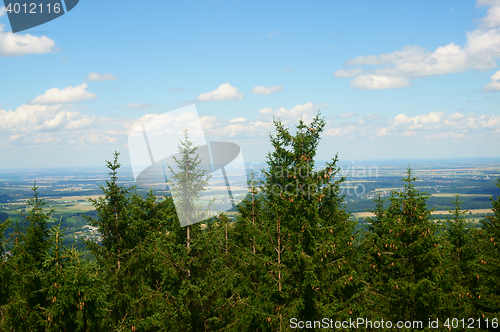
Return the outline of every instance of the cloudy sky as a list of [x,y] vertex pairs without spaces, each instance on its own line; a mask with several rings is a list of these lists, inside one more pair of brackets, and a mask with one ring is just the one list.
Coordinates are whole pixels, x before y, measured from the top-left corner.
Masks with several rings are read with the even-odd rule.
[[240,144],[246,162],[262,161],[270,147],[267,136],[273,131],[272,118],[279,118],[290,128],[301,118],[308,122],[319,110],[327,121],[318,159],[329,159],[338,152],[340,160],[381,159],[500,157],[500,0],[454,1],[240,1],[150,1],[141,3],[86,0],[56,20],[13,35],[6,12],[0,8],[0,168],[104,165],[114,150],[121,152],[123,164],[129,164],[127,136],[138,121],[195,103],[208,141],[228,141]]

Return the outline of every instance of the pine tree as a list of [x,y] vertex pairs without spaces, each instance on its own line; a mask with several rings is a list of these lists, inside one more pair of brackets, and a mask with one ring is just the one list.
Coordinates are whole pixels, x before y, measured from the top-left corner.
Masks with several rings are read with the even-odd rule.
[[464,218],[468,210],[462,211],[461,206],[460,195],[457,194],[453,202],[454,210],[448,209],[451,216],[447,218],[447,224],[443,231],[445,235],[442,240],[444,255],[443,265],[448,277],[443,278],[443,284],[446,294],[444,298],[444,307],[447,307],[447,314],[459,317],[475,317],[475,313],[473,301],[465,294],[470,294],[474,285],[476,252],[475,251],[476,247],[474,243],[474,231],[471,227],[471,224]]
[[[177,166],[175,172],[169,164],[168,167],[173,176],[171,178],[177,181],[170,184],[171,188],[172,194],[178,199],[176,209],[179,219],[186,222],[186,244],[187,252],[190,253],[191,237],[191,229],[196,220],[202,216],[205,212],[197,205],[202,192],[206,190],[210,176],[205,174],[205,170],[200,167],[201,161],[197,152],[198,147],[194,146],[193,142],[189,141],[188,133],[189,129],[184,129],[184,140],[180,141],[178,146],[179,150],[180,158],[174,156],[173,158]],[[190,269],[188,266],[188,276],[190,276]]]
[[48,203],[40,198],[36,181],[33,187],[33,197],[28,199],[27,204],[30,208],[29,213],[20,212],[20,216],[25,220],[21,224],[17,223],[13,234],[11,254],[8,258],[6,264],[10,272],[10,280],[8,292],[10,296],[7,302],[0,310],[5,313],[3,325],[10,329],[23,331],[44,329],[46,325],[44,318],[43,308],[47,307],[49,303],[44,288],[44,276],[45,270],[43,264],[44,258],[50,248],[51,244],[47,223],[54,209],[43,210]]
[[417,180],[412,174],[412,169],[407,169],[407,176],[403,179],[405,185],[402,191],[392,193],[389,207],[384,209],[380,199],[377,205],[373,226],[374,233],[368,239],[370,246],[368,263],[375,274],[372,283],[377,295],[374,296],[374,309],[379,318],[398,320],[419,320],[427,322],[428,318],[437,318],[441,313],[437,309],[441,307],[443,293],[441,281],[446,274],[441,265],[443,253],[438,244],[437,226],[431,217],[431,210],[427,208],[426,202],[428,195],[419,191],[413,183]]
[[263,254],[266,232],[267,225],[264,221],[263,216],[263,199],[261,189],[262,182],[255,178],[256,174],[252,171],[248,181],[249,191],[244,199],[237,207],[238,214],[234,226],[234,230],[232,239],[233,247],[231,254],[234,258],[234,275],[238,277],[241,281],[234,290],[234,294],[238,297],[238,307],[239,311],[238,318],[235,322],[235,330],[263,331],[269,328],[269,324],[265,319],[268,313],[267,309],[263,304],[269,300],[263,290],[266,284],[262,277],[267,274],[266,262],[266,258]]
[[[500,195],[495,199],[491,198],[493,214],[480,221],[482,225],[478,235],[478,240],[479,253],[476,261],[479,267],[475,279],[477,287],[473,294],[469,294],[475,299],[477,309],[483,318],[490,320],[494,318],[498,319],[500,312],[500,240]],[[497,179],[496,185],[500,188],[500,179]]]
[[[165,224],[165,230],[159,233],[154,241],[156,252],[154,263],[161,276],[161,287],[166,301],[160,304],[159,316],[162,322],[162,329],[166,331],[204,331],[208,329],[217,329],[227,324],[231,313],[231,298],[230,289],[232,281],[228,274],[230,244],[229,239],[229,220],[223,215],[200,222],[194,222],[206,215],[207,208],[202,208],[197,201],[207,185],[209,177],[200,165],[201,161],[197,153],[197,149],[190,140],[186,129],[184,138],[179,144],[179,157],[174,158],[176,165],[168,165],[174,181],[169,185],[176,200],[175,211]],[[185,228],[180,225],[180,218],[186,223]],[[169,204],[173,204],[173,198],[168,198]]]
[[[7,303],[10,296],[9,293],[9,282],[6,280],[12,280],[11,272],[7,263],[7,261],[11,253],[7,251],[7,245],[9,241],[5,238],[5,234],[6,230],[10,227],[11,223],[10,219],[5,220],[0,220],[0,282],[0,301],[0,310]],[[0,327],[1,325],[1,321],[0,319]]]
[[[316,169],[314,160],[325,122],[318,114],[308,126],[301,119],[294,137],[280,121],[275,121],[276,135],[271,135],[271,142],[275,151],[268,154],[267,162],[269,167],[264,171],[265,179],[259,191],[260,212],[256,213],[249,210],[255,204],[247,199],[246,206],[242,207],[244,221],[254,233],[247,233],[247,248],[252,248],[252,256],[247,249],[246,260],[261,267],[254,270],[261,275],[254,275],[247,279],[254,282],[254,286],[247,289],[251,304],[245,311],[245,316],[248,317],[246,329],[261,330],[283,330],[289,326],[289,318],[300,317],[304,320],[313,320],[324,315],[330,316],[351,310],[348,303],[351,299],[352,294],[348,289],[349,285],[355,278],[350,267],[353,244],[354,226],[344,208],[340,188],[343,179],[333,179],[339,172],[336,157],[322,169]],[[253,256],[253,245],[252,241],[256,241],[256,257]],[[258,227],[252,225],[254,218]]]
[[86,217],[90,225],[97,227],[102,243],[98,243],[86,239],[87,246],[104,272],[103,277],[108,282],[109,290],[107,301],[110,305],[109,314],[102,326],[128,326],[128,322],[132,319],[131,314],[131,301],[140,295],[138,285],[145,272],[133,264],[139,254],[138,249],[144,240],[144,234],[139,231],[143,226],[143,221],[136,217],[136,207],[137,201],[136,194],[132,192],[132,188],[125,188],[118,183],[118,171],[121,165],[118,161],[119,152],[115,152],[113,162],[107,161],[107,166],[109,170],[110,180],[106,180],[106,186],[101,186],[104,195],[97,199],[90,199],[97,212],[97,218]]
[[104,281],[98,274],[102,272],[94,261],[88,261],[83,258],[85,253],[73,247],[68,248],[61,244],[64,233],[59,224],[51,228],[52,246],[44,260],[45,271],[44,276],[45,291],[49,300],[49,305],[44,309],[44,317],[47,322],[46,331],[101,331],[104,327],[98,322],[102,322],[106,315],[105,295],[107,291]]

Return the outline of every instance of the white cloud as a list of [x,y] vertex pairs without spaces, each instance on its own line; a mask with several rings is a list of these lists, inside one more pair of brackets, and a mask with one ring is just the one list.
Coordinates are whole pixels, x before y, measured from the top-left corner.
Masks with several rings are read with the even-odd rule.
[[414,78],[463,72],[469,69],[482,70],[487,70],[497,66],[496,60],[500,57],[500,2],[496,0],[481,0],[476,3],[480,6],[485,5],[489,6],[487,14],[481,21],[481,28],[466,33],[467,43],[463,46],[452,43],[438,47],[434,51],[430,51],[423,47],[409,45],[390,53],[366,56],[359,56],[346,62],[347,66],[385,66],[381,68],[370,69],[370,75],[363,75],[360,67],[346,70],[338,70],[334,75],[338,77],[344,77],[359,76],[351,81],[351,86],[364,89],[384,89],[405,87],[410,85],[408,80]]
[[[404,114],[400,114],[389,121],[390,125],[389,130],[395,133],[407,131],[414,131],[435,132],[429,137],[451,137],[458,138],[467,133],[476,130],[480,131],[491,130],[496,130],[500,128],[500,116],[494,115],[466,115],[459,113],[449,114],[443,111],[438,112],[432,112],[425,114],[414,116],[408,116]],[[449,132],[450,134],[444,136],[434,135],[440,133]]]
[[48,90],[42,95],[37,96],[37,97],[28,103],[32,104],[47,104],[70,103],[76,103],[91,99],[95,99],[98,97],[93,93],[86,91],[88,85],[84,83],[76,87],[70,86],[61,90],[57,88],[52,88]]
[[264,115],[268,114],[272,114],[273,112],[271,108],[267,107],[268,108],[261,109],[259,112],[259,114]]
[[363,70],[360,66],[356,68],[344,70],[342,69],[336,71],[334,74],[335,77],[345,78],[350,77],[358,76],[362,74]]
[[144,104],[134,103],[130,103],[126,105],[127,110],[128,109],[138,109],[147,110],[145,111],[155,107],[151,104]]
[[340,116],[340,118],[345,119],[356,116],[358,114],[355,112],[344,112],[346,113],[342,113]]
[[198,96],[197,101],[204,102],[208,102],[210,101],[215,102],[222,101],[239,100],[243,99],[244,95],[243,93],[240,93],[238,88],[233,87],[228,83],[223,83],[216,89],[212,91],[207,93],[203,93]]
[[247,120],[245,118],[241,117],[233,119],[232,118],[229,122],[231,123],[244,122]]
[[294,123],[297,123],[299,119],[303,119],[303,121],[307,123],[311,121],[320,109],[328,107],[328,104],[324,103],[320,104],[314,104],[310,102],[303,105],[297,105],[290,109],[286,109],[282,107],[275,111],[269,108],[264,108],[259,111],[259,120],[272,121],[273,117],[281,120],[285,124],[290,125]]
[[261,86],[255,86],[251,91],[252,94],[261,95],[269,95],[273,93],[283,91],[283,89],[284,89],[282,85],[276,85],[274,86],[267,87]]
[[387,135],[387,130],[389,129],[385,128],[380,128],[382,129],[379,129],[376,136],[380,137],[383,136]]
[[3,7],[0,7],[0,17],[1,17],[6,13],[5,6],[1,6]]
[[25,105],[18,107],[15,111],[9,110],[10,111],[0,110],[0,128],[3,134],[24,135],[47,131],[70,130],[80,129],[89,126],[95,122],[95,116],[84,115],[78,112],[70,110],[70,107],[62,105]]
[[109,73],[101,74],[94,72],[92,72],[88,74],[86,79],[89,81],[104,81],[115,80],[119,78],[119,77],[116,76]]
[[256,138],[265,140],[269,133],[274,130],[273,118],[281,121],[284,125],[291,126],[295,126],[301,118],[307,123],[311,121],[313,117],[317,114],[318,109],[326,108],[327,104],[319,104],[307,103],[303,105],[297,105],[290,109],[280,108],[274,111],[270,108],[265,108],[260,110],[258,119],[251,120],[241,117],[229,120],[221,119],[213,116],[209,117],[205,116],[200,118],[207,139],[213,140],[217,140],[230,138],[235,139],[247,139]]
[[291,68],[287,67],[288,68],[284,68],[284,71],[291,72],[295,71]]
[[392,118],[384,118],[378,115],[369,114],[363,115],[362,119],[358,118],[358,121],[353,120],[343,120],[338,122],[332,121],[328,122],[325,131],[325,137],[347,138],[360,139],[373,139],[385,137],[393,138],[399,140],[404,139],[405,137],[419,140],[450,139],[466,139],[470,142],[481,137],[489,137],[490,140],[495,139],[493,135],[500,133],[500,115],[480,115],[476,114],[448,113],[441,111],[435,111],[418,115],[408,115],[401,113]]
[[486,17],[481,20],[482,24],[481,23],[481,28],[488,29],[500,26],[500,6],[497,7],[493,7],[488,9],[488,12]]
[[355,87],[361,89],[385,89],[400,88],[405,87],[410,85],[410,83],[407,79],[399,77],[393,77],[373,75],[362,75],[350,81],[350,86]]
[[486,6],[491,6],[488,10],[485,18],[479,20],[483,29],[488,29],[500,26],[500,1],[496,0],[478,0],[476,4],[477,7]]
[[4,25],[0,23],[0,56],[21,56],[29,54],[40,54],[54,52],[56,49],[54,40],[51,39],[45,36],[38,37],[27,34],[23,35],[10,32],[4,32]]
[[[387,54],[366,56],[359,56],[351,60],[347,61],[346,65],[387,65],[383,68],[375,69],[373,73],[376,75],[396,77],[404,77],[408,78],[423,77],[432,75],[445,74],[464,71],[467,67],[466,61],[468,56],[472,56],[474,52],[467,53],[464,49],[453,43],[447,45],[438,47],[435,52],[430,52],[423,47],[415,46],[408,46],[404,47],[400,50]],[[483,36],[481,34],[476,36],[470,35],[469,42],[475,43]],[[484,54],[480,54],[477,60],[485,61],[489,61],[489,57]],[[478,48],[484,51],[484,49],[495,43],[490,41]],[[468,50],[473,52],[473,46]],[[473,58],[468,60],[472,62]]]
[[500,70],[499,70],[492,75],[490,81],[484,88],[485,91],[500,91]]
[[279,31],[270,31],[272,32],[268,33],[267,37],[269,38],[279,33]]

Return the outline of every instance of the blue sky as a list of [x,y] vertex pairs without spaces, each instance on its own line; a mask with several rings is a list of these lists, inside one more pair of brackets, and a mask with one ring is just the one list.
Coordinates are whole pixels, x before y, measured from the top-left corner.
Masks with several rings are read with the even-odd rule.
[[0,168],[104,165],[115,149],[122,153],[124,165],[128,163],[127,135],[141,121],[195,102],[209,141],[230,141],[241,145],[245,161],[262,161],[269,149],[268,134],[272,129],[273,114],[292,128],[301,117],[307,121],[320,109],[327,121],[318,159],[328,159],[338,152],[340,160],[412,158],[500,157],[500,102],[500,0],[456,1],[188,1],[184,2],[152,1],[146,3],[82,0],[72,11],[46,24],[12,35],[7,15],[0,12]]

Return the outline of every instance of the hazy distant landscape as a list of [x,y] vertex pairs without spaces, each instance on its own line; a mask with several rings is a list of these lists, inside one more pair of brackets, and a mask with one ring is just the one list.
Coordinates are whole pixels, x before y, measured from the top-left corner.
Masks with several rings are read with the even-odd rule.
[[[448,214],[447,208],[451,209],[455,194],[460,194],[464,209],[469,211],[466,219],[479,226],[479,221],[491,212],[491,198],[500,195],[500,191],[495,185],[495,179],[500,176],[500,159],[471,159],[469,160],[412,160],[409,164],[403,161],[359,161],[348,163],[340,163],[340,175],[346,177],[343,187],[347,211],[360,222],[372,216],[371,210],[375,208],[374,199],[379,195],[383,198],[388,198],[391,192],[402,189],[401,179],[404,175],[407,167],[411,166],[418,179],[416,187],[429,194],[428,207],[435,209],[432,216],[437,220],[444,220]],[[88,198],[97,199],[102,193],[101,187],[109,177],[105,168],[83,168],[53,169],[40,169],[0,170],[0,221],[9,217],[13,219],[19,218],[19,211],[26,209],[26,201],[32,194],[32,189],[35,179],[41,196],[48,201],[48,207],[55,210],[51,222],[61,221],[63,227],[67,227],[65,243],[82,243],[81,238],[98,238],[96,231],[87,225],[87,221],[82,215],[95,216],[95,210]],[[119,173],[119,183],[130,188],[135,184],[130,168],[122,167]],[[243,184],[249,179],[249,175],[238,174],[241,187],[232,190],[234,198],[246,195]],[[224,182],[220,178],[220,187],[210,187],[206,189],[222,196]],[[265,163],[252,166],[257,180],[262,178],[259,166]],[[170,192],[156,188],[155,193],[159,200]],[[233,218],[236,212],[230,210],[227,215]],[[247,164],[247,174],[252,170]],[[139,192],[147,192],[139,188]]]

